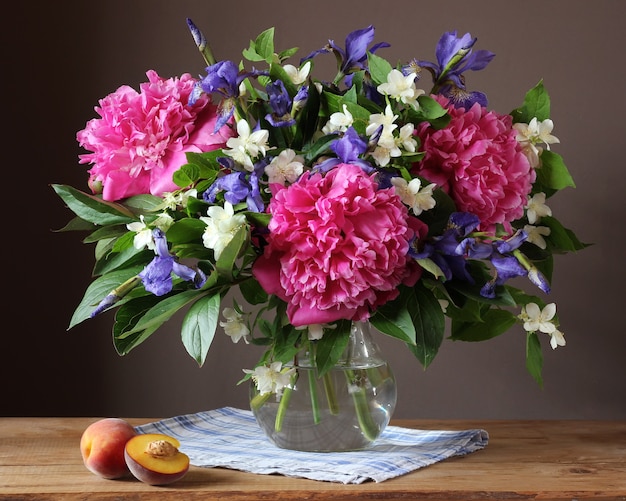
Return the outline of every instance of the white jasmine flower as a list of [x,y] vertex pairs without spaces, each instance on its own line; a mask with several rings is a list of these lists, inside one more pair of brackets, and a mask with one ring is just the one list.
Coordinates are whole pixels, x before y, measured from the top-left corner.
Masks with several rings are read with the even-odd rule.
[[133,245],[137,250],[141,250],[145,248],[152,250],[156,248],[152,233],[152,229],[144,222],[144,215],[139,215],[140,219],[141,220],[126,224],[127,230],[137,232],[133,239]]
[[171,210],[176,210],[179,206],[186,209],[188,202],[189,198],[197,198],[197,189],[189,189],[189,190],[173,192],[167,192],[162,195],[164,205]]
[[224,154],[229,156],[242,165],[247,171],[252,172],[254,168],[252,159],[258,157],[259,155],[264,156],[268,147],[269,131],[262,129],[252,132],[247,121],[243,119],[237,122],[237,127],[238,137],[229,138],[226,144],[230,149],[224,150]]
[[322,130],[325,134],[331,134],[337,132],[345,132],[353,123],[353,116],[349,111],[346,104],[343,104],[343,112],[336,112],[331,115],[328,121]]
[[324,326],[321,324],[312,324],[307,326],[308,334],[308,339],[311,340],[318,340],[322,339],[324,332]]
[[401,156],[401,152],[399,148],[394,144],[393,148],[388,148],[379,144],[371,154],[378,166],[383,167],[389,164],[392,157],[397,157]]
[[551,334],[556,330],[556,326],[552,321],[556,313],[556,303],[549,303],[542,309],[535,303],[528,303],[522,310],[518,317],[524,322],[524,329],[528,332],[534,332],[539,331],[544,333]]
[[529,142],[532,144],[544,143],[549,151],[550,145],[561,142],[557,137],[551,134],[554,126],[553,121],[549,119],[539,122],[535,116],[529,124],[519,123],[514,124],[513,126],[518,132],[516,139],[520,142]]
[[527,211],[527,218],[530,224],[534,224],[542,217],[547,216],[551,216],[552,212],[550,208],[545,204],[546,197],[545,193],[541,192],[536,194],[531,198],[530,198],[526,207]]
[[290,64],[283,65],[283,69],[287,74],[294,85],[300,85],[304,83],[307,79],[310,72],[311,66],[311,61],[307,61],[301,68],[297,68]]
[[405,125],[401,128],[399,132],[399,136],[396,140],[396,144],[397,144],[407,151],[412,153],[416,152],[417,142],[414,138],[414,125],[411,123]]
[[369,123],[366,129],[366,134],[369,136],[376,134],[382,126],[382,131],[378,140],[378,145],[385,148],[391,149],[396,147],[395,140],[393,136],[393,131],[397,128],[397,124],[394,123],[398,116],[393,114],[391,107],[387,105],[383,114],[374,114],[370,115]]
[[310,341],[314,341],[322,339],[324,333],[324,329],[335,329],[337,325],[333,324],[311,324],[309,325],[296,327],[296,330],[302,330],[307,329],[307,336]]
[[282,185],[287,184],[285,182],[294,183],[304,171],[304,158],[296,154],[295,150],[287,149],[282,151],[279,155],[273,158],[269,165],[265,166],[265,172],[268,177],[268,183],[278,183]]
[[250,344],[248,338],[250,331],[247,325],[245,324],[243,316],[233,308],[228,307],[223,310],[222,314],[226,321],[224,322],[220,321],[220,326],[224,328],[225,333],[230,336],[233,343],[238,343],[242,338],[246,344]]
[[551,231],[550,227],[541,226],[525,225],[523,229],[528,234],[527,242],[531,243],[537,246],[542,249],[545,249],[547,245],[545,239],[542,237],[550,235]]
[[231,240],[237,231],[244,225],[246,220],[244,214],[234,214],[234,209],[231,203],[225,201],[223,207],[217,205],[209,207],[207,211],[208,217],[200,217],[199,219],[207,225],[203,234],[203,243],[205,247],[214,250],[215,259],[218,259],[221,253]]
[[170,214],[166,212],[161,212],[157,217],[153,223],[153,225],[161,229],[165,232],[169,229],[174,222],[174,218]]
[[435,208],[436,202],[432,195],[436,184],[433,183],[421,189],[421,180],[417,178],[412,179],[409,183],[403,178],[398,176],[391,179],[391,182],[394,186],[396,192],[401,199],[403,203],[410,207],[415,215],[420,215],[423,211]]
[[246,374],[250,374],[260,394],[273,393],[280,395],[285,387],[289,387],[291,383],[291,377],[295,370],[293,367],[287,370],[282,370],[282,363],[278,361],[270,364],[270,366],[261,366],[257,367],[253,370],[243,369]]
[[543,150],[538,144],[545,144],[548,150],[550,149],[550,144],[559,143],[559,139],[551,134],[554,125],[552,120],[549,119],[539,122],[535,116],[529,124],[521,123],[516,123],[512,126],[517,132],[516,140],[523,146],[524,152],[533,167],[538,167],[540,162],[539,159]]
[[559,346],[565,346],[566,344],[565,338],[563,333],[557,329],[555,329],[555,331],[550,334],[551,339],[550,340],[550,344],[552,348],[553,349],[555,349]]
[[418,110],[419,105],[416,98],[425,93],[424,90],[417,89],[414,83],[417,74],[413,72],[405,76],[400,70],[394,69],[387,75],[387,82],[379,85],[376,89],[382,94],[387,95],[396,100],[409,105]]

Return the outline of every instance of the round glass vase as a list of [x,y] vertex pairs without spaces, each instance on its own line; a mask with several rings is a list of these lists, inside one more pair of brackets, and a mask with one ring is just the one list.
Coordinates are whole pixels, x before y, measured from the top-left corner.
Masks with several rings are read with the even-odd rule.
[[381,355],[380,350],[372,338],[370,322],[352,322],[349,342],[341,358],[333,368],[320,378],[310,362],[309,353],[304,353],[299,356],[291,387],[279,394],[260,395],[254,383],[250,384],[250,399],[251,409],[258,423],[271,442],[280,448],[303,451],[334,452],[364,449],[378,437],[388,424],[395,408],[397,396],[396,381],[389,364]]

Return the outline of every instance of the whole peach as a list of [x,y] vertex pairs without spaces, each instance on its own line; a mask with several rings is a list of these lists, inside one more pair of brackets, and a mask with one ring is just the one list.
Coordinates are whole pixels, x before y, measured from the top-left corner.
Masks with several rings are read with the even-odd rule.
[[103,418],[89,425],[82,434],[80,442],[80,449],[84,464],[91,472],[105,479],[115,479],[124,477],[130,474],[124,456],[126,442],[137,434],[133,426],[123,419],[115,418]]

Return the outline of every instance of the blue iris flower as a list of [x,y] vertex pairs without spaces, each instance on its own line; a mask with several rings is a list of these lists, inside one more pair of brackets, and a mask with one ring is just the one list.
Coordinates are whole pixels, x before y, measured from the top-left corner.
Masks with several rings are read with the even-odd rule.
[[[234,205],[239,203],[245,200],[249,211],[255,212],[263,212],[265,207],[263,202],[259,185],[259,179],[268,160],[265,160],[256,164],[253,172],[232,171],[230,173],[220,177],[204,192],[203,199],[209,203],[215,203],[219,192],[224,192],[224,199]],[[220,159],[222,162],[233,163],[231,159]]]
[[282,81],[280,80],[276,80],[266,86],[269,99],[269,103],[272,109],[272,113],[268,113],[265,117],[270,124],[275,127],[282,127],[294,125],[296,122],[291,113],[293,103]]
[[254,70],[250,72],[240,72],[237,66],[234,62],[226,60],[211,65],[206,68],[207,74],[197,83],[189,98],[189,104],[193,105],[203,92],[208,94],[217,93],[222,97],[218,109],[218,119],[215,126],[215,131],[217,131],[229,121],[234,113],[236,100],[240,95],[239,86],[244,79],[252,76],[267,75],[267,72]]
[[479,218],[474,214],[462,212],[456,212],[450,215],[447,227],[443,234],[425,243],[422,250],[411,249],[410,254],[413,258],[429,258],[438,265],[447,280],[457,278],[472,284],[475,282],[467,269],[466,254],[468,250],[475,250],[476,255],[484,253],[484,249],[476,243],[474,238],[468,237],[480,224]]
[[139,275],[146,290],[158,296],[164,295],[170,292],[173,287],[172,273],[173,273],[184,280],[193,282],[195,288],[201,288],[206,281],[206,275],[199,269],[193,269],[178,262],[176,256],[170,254],[164,232],[157,228],[153,230],[153,235],[155,242],[157,255],[144,269]]
[[520,247],[527,238],[527,233],[522,230],[518,230],[514,235],[505,240],[497,240],[492,243],[493,252],[490,258],[490,261],[495,271],[495,275],[493,279],[488,282],[482,287],[480,292],[483,297],[492,298],[496,297],[495,290],[496,286],[502,285],[510,279],[521,276],[527,276],[528,270],[519,262],[518,258],[510,254]]
[[[346,37],[345,44],[345,50],[337,45],[333,40],[329,40],[328,44],[321,49],[314,51],[302,59],[301,63],[323,53],[334,53],[338,62],[339,70],[338,78],[336,78],[335,83],[343,76],[362,70],[367,69],[367,48],[373,41],[375,32],[374,27],[371,25],[365,28],[353,31]],[[368,52],[375,53],[378,49],[391,46],[388,43],[382,42],[373,46]]]
[[337,158],[331,158],[322,162],[315,167],[315,171],[327,172],[340,163],[345,163],[354,164],[360,166],[363,171],[369,174],[375,170],[369,163],[359,158],[366,151],[368,146],[366,141],[364,141],[353,127],[349,127],[342,136],[330,144],[330,148],[337,156]]
[[461,37],[457,37],[457,31],[444,33],[437,44],[436,51],[437,64],[427,61],[417,61],[413,62],[419,67],[429,68],[433,73],[435,84],[435,91],[449,98],[455,106],[468,108],[476,102],[483,106],[487,106],[487,98],[485,94],[477,91],[471,92],[466,90],[463,73],[467,71],[475,71],[483,69],[495,57],[494,53],[484,50],[473,51],[473,47],[478,39],[467,33]]

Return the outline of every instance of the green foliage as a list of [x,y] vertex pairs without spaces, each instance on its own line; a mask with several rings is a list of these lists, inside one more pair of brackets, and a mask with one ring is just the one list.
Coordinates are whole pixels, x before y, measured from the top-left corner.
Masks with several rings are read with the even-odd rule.
[[[366,133],[374,115],[384,113],[387,106],[393,107],[396,146],[403,140],[397,134],[403,125],[418,127],[422,124],[438,129],[448,126],[451,116],[428,91],[417,98],[417,107],[387,95],[371,96],[380,84],[386,83],[394,66],[378,55],[368,52],[366,65],[341,66],[343,54],[332,47],[325,48],[337,58],[338,70],[334,80],[316,80],[310,73],[305,82],[293,80],[283,62],[296,55],[298,49],[276,50],[274,27],[260,33],[242,53],[245,60],[252,63],[254,72],[243,59],[239,64],[243,92],[219,103],[221,111],[232,109],[234,120],[245,118],[253,130],[267,129],[270,142],[253,155],[254,173],[250,164],[239,166],[227,146],[203,153],[190,152],[171,180],[181,189],[165,197],[144,194],[113,202],[59,183],[51,186],[75,217],[60,230],[84,232],[84,243],[95,244],[94,276],[69,324],[69,329],[88,319],[99,305],[116,310],[112,340],[119,355],[128,354],[176,315],[182,316],[181,340],[190,356],[202,367],[217,332],[223,297],[237,287],[247,305],[233,304],[250,329],[249,343],[266,348],[258,363],[291,362],[305,346],[312,349],[319,377],[328,372],[343,354],[349,340],[351,322],[345,319],[333,323],[319,341],[309,341],[306,329],[291,326],[285,301],[265,291],[254,277],[253,264],[266,249],[272,214],[247,205],[252,192],[268,208],[273,188],[261,169],[287,148],[304,158],[305,170],[312,171],[321,161],[338,156],[333,144],[344,132],[322,130],[334,113],[350,112],[353,128],[366,145],[359,159],[378,167],[380,187],[392,176],[401,176],[407,183],[416,177],[414,166],[427,154],[418,140],[390,156],[387,164],[377,163],[375,152],[381,138]],[[451,216],[460,210],[449,193],[437,186],[432,194],[436,206],[415,216],[427,229],[427,235],[410,241],[411,253],[422,275],[416,284],[398,286],[398,296],[372,311],[371,322],[379,331],[404,343],[426,369],[439,353],[449,318],[451,341],[482,342],[503,334],[520,321],[519,308],[532,301],[544,308],[544,300],[507,285],[497,285],[494,297],[484,297],[482,287],[498,277],[490,258],[473,259],[467,250],[474,244],[491,244],[509,238],[502,224],[494,235],[477,230],[461,237],[455,250],[437,248],[437,244],[449,236]],[[553,275],[554,254],[580,250],[588,246],[554,217],[545,216],[537,224],[550,228],[545,250],[526,241],[514,253],[525,270],[539,270],[549,283]],[[214,193],[215,181],[238,172],[251,192],[234,202],[234,213],[245,216],[245,223],[230,232],[230,239],[218,255],[217,247],[205,246],[207,209],[232,200],[224,187]],[[202,284],[172,274],[172,290],[159,297],[148,291],[139,276],[155,258],[155,249],[139,245],[156,227],[165,234],[168,256],[157,256],[176,266],[189,268],[207,280]],[[561,155],[545,148],[541,153],[532,194],[545,193],[548,198],[561,190],[576,187]],[[522,105],[510,113],[516,124],[550,119],[550,98],[541,81],[526,94]],[[306,94],[306,100],[291,105],[292,124],[272,127],[269,85],[281,81],[290,99]],[[534,379],[542,385],[541,343],[536,332],[527,334],[526,367]],[[511,225],[522,230],[529,220],[525,215]],[[449,65],[460,61],[465,54],[457,54]],[[463,259],[463,274],[459,268],[457,257]],[[431,182],[420,178],[423,188]],[[435,92],[441,82],[436,82],[431,90]]]
[[538,121],[542,121],[550,118],[550,98],[541,80],[537,85],[528,91],[526,95],[522,106],[511,113],[514,122],[530,123],[533,118],[537,118]]
[[221,301],[220,293],[209,296],[205,296],[201,298],[192,305],[183,320],[181,333],[182,341],[189,355],[201,366],[203,365],[215,335],[218,324],[218,320]]

